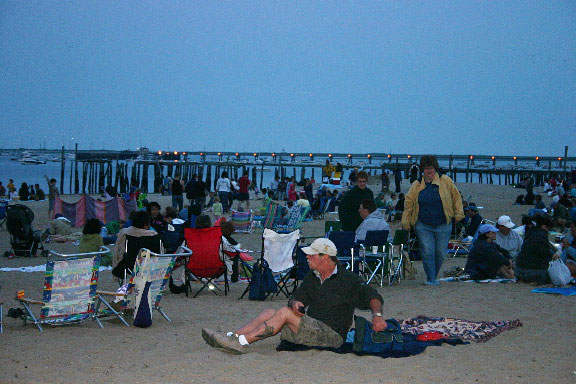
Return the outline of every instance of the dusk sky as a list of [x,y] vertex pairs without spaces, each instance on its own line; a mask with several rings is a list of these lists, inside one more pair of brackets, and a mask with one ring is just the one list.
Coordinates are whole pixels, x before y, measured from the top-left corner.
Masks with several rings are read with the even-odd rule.
[[459,154],[564,155],[564,146],[569,144],[571,157],[576,152],[576,1],[356,1],[34,1],[2,0],[0,8],[0,147],[70,147],[78,141],[80,149],[134,149],[143,145],[153,150],[274,151],[317,152],[373,152]]

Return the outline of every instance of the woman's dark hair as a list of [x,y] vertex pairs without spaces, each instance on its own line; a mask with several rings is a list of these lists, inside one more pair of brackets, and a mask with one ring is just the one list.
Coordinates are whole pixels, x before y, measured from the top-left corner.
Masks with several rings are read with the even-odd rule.
[[228,221],[225,221],[221,223],[222,235],[225,236],[231,236],[235,231],[235,229],[232,223]]
[[552,221],[551,218],[547,215],[537,215],[533,217],[533,221],[536,223],[536,227],[540,228],[541,227],[544,225],[548,227],[549,229],[552,225]]
[[159,210],[161,210],[161,206],[156,202],[149,202],[147,208],[147,212],[151,212],[152,208],[155,207]]
[[523,225],[528,226],[530,227],[534,225],[531,217],[527,216],[528,215],[523,215],[521,219],[522,226]]
[[201,205],[197,204],[191,204],[188,208],[189,215],[193,215],[198,216],[202,214],[202,212]]
[[148,226],[150,225],[150,216],[149,212],[143,211],[135,211],[131,213],[132,226],[133,226],[137,228],[144,229]]
[[423,171],[426,167],[433,166],[437,172],[440,168],[438,162],[435,156],[431,155],[424,155],[420,160],[420,170]]
[[102,225],[100,221],[96,218],[92,218],[88,220],[87,220],[84,227],[82,231],[84,235],[93,234],[99,234],[101,231]]
[[485,240],[489,237],[487,237],[487,233],[481,233],[483,234],[479,234],[477,238],[477,240]]
[[222,178],[228,178],[228,173],[227,171],[223,171],[221,175]]
[[195,225],[196,229],[208,228],[212,227],[212,223],[209,215],[201,215],[196,218],[196,222]]

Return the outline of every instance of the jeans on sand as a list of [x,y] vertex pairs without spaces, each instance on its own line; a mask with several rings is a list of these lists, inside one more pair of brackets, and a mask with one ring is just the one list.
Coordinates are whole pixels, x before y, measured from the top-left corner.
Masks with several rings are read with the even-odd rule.
[[447,252],[448,244],[451,234],[452,223],[443,224],[436,226],[428,225],[419,221],[416,223],[415,230],[419,242],[423,265],[424,270],[427,276],[427,282],[436,282],[437,276],[440,270]]
[[227,213],[229,208],[229,192],[225,191],[218,191],[218,195],[220,199],[220,203],[222,204],[223,208],[223,213]]

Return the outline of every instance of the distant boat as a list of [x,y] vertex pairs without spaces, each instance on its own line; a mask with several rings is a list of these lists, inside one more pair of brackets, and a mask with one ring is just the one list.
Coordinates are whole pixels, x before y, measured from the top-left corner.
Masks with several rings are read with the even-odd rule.
[[27,151],[23,151],[21,157],[17,161],[21,163],[22,164],[29,165],[33,165],[46,164],[46,160],[40,157],[33,155],[31,152]]

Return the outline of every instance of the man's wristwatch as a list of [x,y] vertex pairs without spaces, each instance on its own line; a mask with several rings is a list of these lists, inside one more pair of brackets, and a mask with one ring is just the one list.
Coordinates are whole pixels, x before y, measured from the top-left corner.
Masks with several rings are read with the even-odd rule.
[[380,312],[376,313],[373,313],[373,317],[382,317],[382,313],[378,313]]

